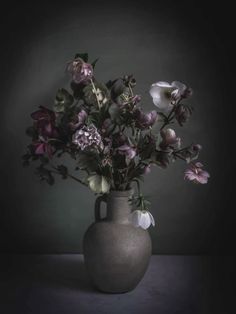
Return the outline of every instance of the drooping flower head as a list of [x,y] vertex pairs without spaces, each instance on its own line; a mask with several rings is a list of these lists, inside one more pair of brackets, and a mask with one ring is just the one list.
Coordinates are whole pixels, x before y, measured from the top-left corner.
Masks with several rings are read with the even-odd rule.
[[103,148],[103,143],[101,137],[101,136],[98,132],[96,127],[92,124],[89,126],[84,126],[80,129],[75,132],[72,137],[72,142],[76,145],[82,150],[83,150],[89,147],[96,148]]
[[206,171],[202,170],[203,166],[200,162],[196,162],[198,163],[193,164],[195,163],[190,164],[189,168],[185,171],[185,175],[184,178],[195,183],[205,184],[207,183],[210,176],[210,174]]
[[152,215],[149,211],[145,210],[136,210],[132,212],[131,215],[130,219],[132,224],[136,227],[140,227],[146,230],[147,229],[149,228],[151,224],[154,226],[155,226],[155,221]]
[[81,58],[77,58],[72,61],[68,62],[67,69],[67,70],[72,76],[72,80],[76,83],[78,84],[87,82],[88,81],[93,78],[93,68],[91,64],[84,62]]

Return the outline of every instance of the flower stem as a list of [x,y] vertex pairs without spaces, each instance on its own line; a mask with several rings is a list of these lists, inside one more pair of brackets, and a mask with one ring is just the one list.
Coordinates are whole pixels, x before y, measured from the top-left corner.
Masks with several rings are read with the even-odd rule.
[[101,105],[97,95],[97,91],[93,81],[94,80],[90,79],[91,83],[92,86],[95,94],[95,96],[100,110],[101,106]]

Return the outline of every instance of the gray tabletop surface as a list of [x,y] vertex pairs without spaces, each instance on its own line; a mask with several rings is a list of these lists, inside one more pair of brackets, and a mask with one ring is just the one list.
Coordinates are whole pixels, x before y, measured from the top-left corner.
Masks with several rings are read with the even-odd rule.
[[219,313],[223,314],[236,313],[233,309],[235,296],[235,282],[233,276],[233,272],[235,268],[235,259],[231,257],[153,255],[148,269],[143,279],[134,291],[122,294],[107,294],[96,291],[91,284],[83,262],[83,255],[76,254],[50,255],[5,255],[1,254],[0,287],[0,314],[7,314],[55,314],[87,314],[98,313],[105,314],[147,314],[151,313],[158,314],[212,314]]

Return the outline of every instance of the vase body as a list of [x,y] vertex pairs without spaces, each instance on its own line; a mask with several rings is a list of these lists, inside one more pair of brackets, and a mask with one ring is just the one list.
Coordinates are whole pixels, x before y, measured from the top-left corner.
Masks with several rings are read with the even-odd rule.
[[[108,194],[106,198],[101,197],[97,198],[95,205],[95,222],[89,227],[84,236],[83,243],[84,256],[85,264],[92,282],[96,288],[103,292],[114,293],[121,293],[129,291],[135,288],[144,275],[149,263],[152,247],[150,236],[147,230],[143,230],[142,228],[133,226],[129,219],[132,209],[128,200],[132,193],[132,190],[128,191],[113,191]],[[107,216],[103,220],[100,216],[100,202],[104,200],[107,204]]]

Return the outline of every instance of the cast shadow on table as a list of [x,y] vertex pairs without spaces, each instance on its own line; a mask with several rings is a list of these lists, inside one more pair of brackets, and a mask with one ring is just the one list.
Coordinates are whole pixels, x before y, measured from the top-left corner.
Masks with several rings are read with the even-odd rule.
[[93,286],[90,280],[86,269],[83,260],[78,259],[76,255],[72,255],[66,256],[61,255],[60,258],[53,256],[42,255],[40,256],[29,256],[25,255],[18,260],[18,262],[11,265],[9,270],[9,274],[13,279],[17,276],[21,281],[31,285],[42,285],[46,287],[51,287],[59,289],[70,289],[76,291],[81,291],[93,293],[99,293]]
[[36,278],[41,282],[49,286],[74,290],[90,292],[91,293],[97,293],[99,292],[95,289],[90,281],[88,274],[83,261],[82,260],[64,259],[64,260],[53,263],[48,269],[47,265],[43,265],[39,270],[39,273],[37,273]]

